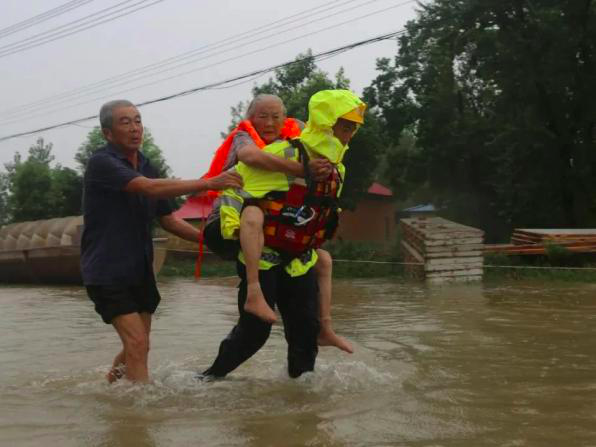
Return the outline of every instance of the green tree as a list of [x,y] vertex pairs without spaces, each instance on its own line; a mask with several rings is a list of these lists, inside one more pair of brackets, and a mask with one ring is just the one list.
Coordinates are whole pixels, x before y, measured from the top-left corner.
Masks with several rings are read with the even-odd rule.
[[75,170],[58,165],[54,167],[50,166],[54,159],[51,153],[52,147],[51,142],[46,144],[43,138],[39,138],[36,143],[29,148],[27,160],[23,161],[20,154],[16,152],[13,162],[5,164],[7,172],[0,175],[0,207],[3,217],[3,223],[43,219],[81,214],[82,178]]
[[[382,59],[376,64],[380,73],[366,92],[366,97],[382,121],[386,134],[396,143],[404,131],[414,134],[416,146],[387,161],[395,187],[406,187],[404,194],[409,197],[425,187],[432,191],[435,201],[447,205],[451,216],[484,227],[493,237],[508,234],[512,226],[566,226],[593,225],[596,220],[596,205],[592,193],[596,177],[596,153],[594,149],[596,70],[594,55],[596,44],[596,4],[592,1],[464,0],[460,1],[436,0],[421,7],[418,18],[408,24],[395,60]],[[403,182],[408,177],[416,181]]]
[[52,212],[56,217],[65,216],[78,215],[82,213],[82,202],[83,180],[81,176],[73,169],[58,165],[51,170],[51,189],[50,202],[53,206]]
[[[79,147],[75,156],[75,160],[78,164],[81,172],[85,171],[89,159],[96,150],[106,145],[106,141],[100,128],[96,126],[88,133],[86,139]],[[145,127],[143,143],[141,150],[145,156],[149,159],[151,163],[158,171],[161,177],[169,177],[171,174],[171,169],[168,165],[159,146],[155,142],[153,137],[149,129]]]
[[40,137],[35,144],[29,148],[29,155],[26,161],[22,162],[19,156],[15,156],[15,161],[9,169],[9,191],[8,204],[13,220],[17,222],[23,221],[43,219],[51,216],[52,211],[51,190],[51,175],[50,162],[54,159],[51,155],[52,143],[45,144],[44,139]]
[[[323,89],[348,89],[350,84],[341,68],[332,80],[326,72],[319,69],[316,65],[310,49],[307,53],[298,55],[294,63],[276,70],[273,77],[263,84],[254,87],[252,92],[254,96],[265,93],[277,95],[282,99],[287,110],[287,115],[306,122],[308,115],[308,101],[313,94]],[[346,168],[346,180],[342,194],[342,206],[348,208],[354,208],[359,198],[367,189],[373,180],[379,156],[383,149],[384,145],[381,139],[380,128],[375,116],[367,114],[365,123],[350,143],[350,148],[347,152],[344,161]],[[232,123],[228,130],[233,129],[242,118],[250,101],[239,103],[236,107],[232,107]]]
[[0,226],[10,222],[11,218],[8,201],[8,197],[9,179],[7,173],[0,172]]

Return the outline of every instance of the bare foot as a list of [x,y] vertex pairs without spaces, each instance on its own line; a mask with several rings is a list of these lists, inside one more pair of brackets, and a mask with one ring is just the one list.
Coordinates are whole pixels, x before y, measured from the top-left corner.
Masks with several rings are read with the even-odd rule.
[[328,327],[323,327],[319,333],[317,341],[319,346],[334,346],[350,354],[354,352],[352,344],[346,339],[338,335],[334,332],[332,328]]
[[111,384],[124,377],[125,373],[124,370],[125,364],[121,364],[117,366],[113,366],[110,370],[106,375],[106,377],[107,381]]
[[268,323],[274,323],[277,321],[277,317],[275,313],[267,303],[261,290],[259,283],[247,285],[247,298],[244,307],[245,311],[254,315]]

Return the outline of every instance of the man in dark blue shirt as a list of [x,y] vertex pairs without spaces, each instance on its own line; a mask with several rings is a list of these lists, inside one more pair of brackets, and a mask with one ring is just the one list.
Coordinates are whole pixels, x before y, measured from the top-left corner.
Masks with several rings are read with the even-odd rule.
[[130,101],[116,100],[103,105],[100,111],[100,122],[107,145],[93,154],[87,166],[84,182],[84,228],[81,246],[81,270],[87,291],[103,321],[114,326],[123,344],[123,349],[115,358],[107,378],[111,382],[124,375],[130,380],[137,382],[148,382],[148,359],[151,319],[161,299],[156,286],[152,267],[153,253],[151,227],[155,217],[165,230],[187,240],[198,241],[201,233],[190,224],[173,216],[171,207],[166,199],[207,190],[218,190],[242,185],[239,174],[226,172],[210,179],[186,180],[160,179],[155,169],[139,150],[143,141],[143,127],[139,111]]

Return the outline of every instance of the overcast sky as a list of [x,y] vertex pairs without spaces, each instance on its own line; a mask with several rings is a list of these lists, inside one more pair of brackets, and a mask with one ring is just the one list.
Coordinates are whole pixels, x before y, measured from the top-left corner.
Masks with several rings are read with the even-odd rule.
[[[299,2],[264,0],[244,1],[214,0],[0,0],[0,137],[36,129],[96,114],[103,102],[113,99],[125,98],[137,103],[235,77],[294,59],[296,55],[310,48],[316,54],[351,43],[402,29],[406,22],[415,17],[417,5],[414,1],[396,0],[303,0]],[[209,90],[140,108],[144,123],[152,132],[175,176],[186,178],[200,176],[206,171],[214,151],[220,143],[220,134],[230,123],[230,107],[251,97],[251,88],[273,76],[267,75],[223,89]],[[97,120],[93,120],[32,135],[0,142],[0,171],[17,150],[24,155],[39,136],[54,144],[53,154],[61,165],[75,167],[73,155]],[[354,92],[360,94],[375,76],[375,58],[395,56],[397,49],[396,40],[390,40],[355,49],[318,63],[319,67],[333,75],[342,66]],[[68,32],[73,34],[29,49],[25,46],[49,40],[46,32],[50,32],[49,39]],[[40,15],[52,11],[63,13],[42,21]],[[99,21],[105,23],[83,30]],[[35,22],[21,23],[35,17]],[[134,71],[152,65],[141,72]]]

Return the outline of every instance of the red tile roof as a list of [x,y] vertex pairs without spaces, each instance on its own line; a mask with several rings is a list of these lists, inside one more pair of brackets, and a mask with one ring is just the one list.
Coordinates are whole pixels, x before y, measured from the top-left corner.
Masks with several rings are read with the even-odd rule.
[[393,192],[388,188],[381,184],[376,182],[375,182],[368,188],[367,192],[370,194],[384,196],[389,197],[393,196]]
[[190,196],[179,209],[172,214],[177,217],[183,219],[205,219],[210,213],[212,209],[212,199],[205,195],[200,196]]

